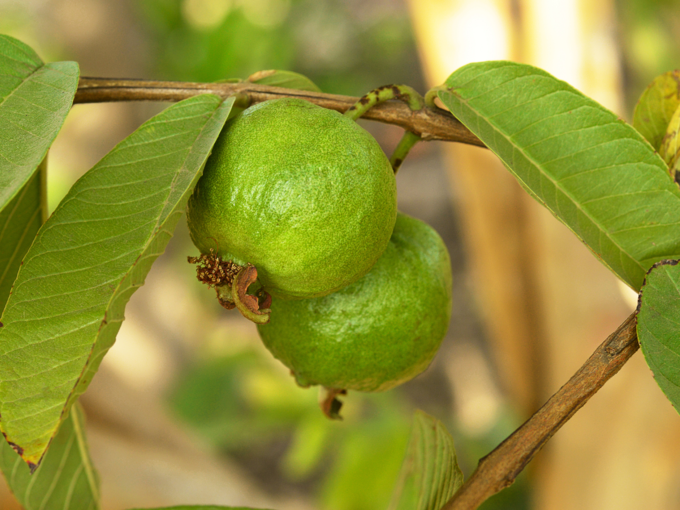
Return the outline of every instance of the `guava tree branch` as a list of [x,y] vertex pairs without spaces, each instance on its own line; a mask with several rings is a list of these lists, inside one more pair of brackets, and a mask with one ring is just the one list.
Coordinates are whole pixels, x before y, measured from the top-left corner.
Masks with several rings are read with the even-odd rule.
[[488,498],[512,484],[518,475],[545,444],[571,417],[578,410],[609,380],[638,349],[635,312],[633,313],[605,340],[573,376],[526,422],[489,454],[481,459],[476,470],[441,510],[474,510]]
[[[323,107],[335,110],[343,113],[359,100],[355,97],[297,90],[256,84],[248,82],[228,83],[202,83],[96,78],[81,77],[74,103],[110,102],[115,101],[178,101],[203,93],[213,93],[222,97],[226,97],[238,94],[247,96],[252,103],[283,97],[299,97]],[[390,101],[375,106],[368,111],[363,118],[397,125],[420,136],[426,141],[437,140],[457,142],[484,147],[483,143],[461,123],[445,110],[426,108],[413,112],[406,104],[396,101]]]

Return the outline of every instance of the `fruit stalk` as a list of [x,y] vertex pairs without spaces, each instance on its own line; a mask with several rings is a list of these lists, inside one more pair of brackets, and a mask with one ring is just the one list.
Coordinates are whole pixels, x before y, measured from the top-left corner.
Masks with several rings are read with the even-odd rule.
[[390,163],[396,175],[401,165],[411,149],[420,140],[419,136],[409,131],[406,131],[394,151],[390,159]]
[[574,375],[528,420],[489,454],[481,459],[476,470],[441,510],[474,510],[490,497],[505,488],[511,485],[519,474],[554,434],[618,371],[639,348],[636,331],[636,318],[634,312],[604,341]]
[[[405,85],[386,85],[373,90],[362,97],[351,107],[343,115],[355,121],[366,114],[369,110],[375,106],[391,99],[398,99],[406,103],[411,110],[415,112],[423,109],[425,105],[425,99],[416,91],[412,87]],[[389,159],[395,174],[397,173],[401,165],[411,149],[417,142],[421,140],[421,136],[408,130],[406,130],[393,154]]]

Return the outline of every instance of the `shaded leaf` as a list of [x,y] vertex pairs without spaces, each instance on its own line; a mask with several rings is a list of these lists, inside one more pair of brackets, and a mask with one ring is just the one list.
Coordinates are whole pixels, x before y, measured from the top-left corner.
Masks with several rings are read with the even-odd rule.
[[49,450],[39,468],[32,475],[29,468],[5,441],[0,446],[0,465],[9,486],[16,498],[25,510],[46,510],[50,509],[69,510],[94,510],[99,508],[99,481],[90,459],[84,432],[84,417],[80,405],[75,404],[62,424]]
[[20,191],[0,212],[0,311],[4,309],[11,288],[20,266],[22,258],[28,250],[45,218],[47,206],[46,201],[45,178],[47,161],[47,157],[39,167],[39,171],[34,173]]
[[255,73],[248,78],[250,82],[265,85],[316,92],[321,92],[321,89],[308,78],[305,76],[295,72],[279,70],[266,70]]
[[458,466],[452,437],[441,422],[421,411],[416,411],[412,430],[405,457],[388,510],[439,510],[453,495],[463,483],[463,474]]
[[132,294],[142,284],[154,260],[162,253],[185,206],[210,151],[229,113],[234,98],[223,101],[212,95],[202,95],[177,103],[148,121],[115,148],[77,182],[39,232],[24,260],[2,318],[4,325],[0,330],[0,425],[8,440],[17,445],[25,461],[33,467],[39,463],[60,422],[62,414],[86,388],[115,337],[123,319],[125,305]]
[[43,159],[61,127],[70,108],[77,88],[79,71],[76,62],[63,62],[44,64],[31,48],[10,36],[0,35],[0,213],[8,204],[21,191]]
[[[99,491],[97,477],[89,458],[84,433],[83,418],[81,408],[77,404],[61,426],[47,455],[38,470],[32,475],[29,468],[5,440],[0,442],[0,467],[11,490],[21,505],[27,510],[41,510],[51,508],[59,508],[65,510],[86,510],[99,508]],[[0,268],[4,268],[0,278],[0,310],[4,307],[10,292],[11,285],[18,270],[21,260],[27,251],[46,215],[45,177],[47,162],[47,157],[20,192],[0,214]]]
[[667,166],[637,131],[600,105],[546,72],[527,65],[499,61],[472,64],[462,67],[450,76],[438,95],[448,108],[499,157],[524,188],[576,234],[608,268],[634,289],[639,289],[647,269],[657,260],[680,257],[680,191],[669,175]]
[[635,107],[632,124],[656,150],[660,149],[663,138],[673,115],[680,105],[680,70],[674,70],[663,74],[655,78],[642,94]]
[[641,348],[647,363],[652,371],[657,383],[676,409],[680,412],[680,265],[678,260],[665,260],[654,265],[647,275],[640,293],[637,315],[637,333]]

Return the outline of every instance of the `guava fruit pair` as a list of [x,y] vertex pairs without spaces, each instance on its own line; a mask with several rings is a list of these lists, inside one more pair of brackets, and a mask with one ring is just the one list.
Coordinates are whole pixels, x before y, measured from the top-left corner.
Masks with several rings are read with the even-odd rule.
[[246,316],[259,323],[260,334],[269,350],[292,370],[301,385],[319,384],[334,390],[381,391],[396,385],[424,370],[434,355],[448,326],[451,304],[451,277],[448,255],[438,235],[426,224],[396,213],[396,183],[391,165],[375,140],[351,119],[299,99],[287,98],[263,102],[243,111],[227,123],[188,204],[187,219],[192,239],[203,255],[189,260],[199,263],[198,279],[216,288],[220,302],[227,308],[237,306]]

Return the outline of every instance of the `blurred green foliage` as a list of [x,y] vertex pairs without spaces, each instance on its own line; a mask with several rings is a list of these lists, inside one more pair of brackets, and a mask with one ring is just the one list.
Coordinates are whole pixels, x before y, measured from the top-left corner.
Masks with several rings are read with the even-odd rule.
[[646,86],[657,76],[668,71],[680,68],[680,46],[676,43],[680,38],[680,4],[675,0],[617,0],[617,12],[619,20],[618,37],[623,51],[624,87],[627,110],[631,118],[635,103]]
[[175,80],[200,81],[214,81],[229,78],[244,78],[257,71],[268,69],[287,69],[307,75],[326,92],[355,95],[361,95],[371,89],[387,83],[407,83],[420,89],[424,88],[407,11],[401,1],[373,2],[313,0],[141,0],[134,4],[142,21],[153,36],[157,77]]
[[267,466],[271,472],[269,478],[279,478],[302,489],[311,488],[316,494],[321,508],[344,510],[381,508],[387,505],[403,458],[410,428],[411,408],[397,392],[370,394],[349,392],[343,412],[345,420],[341,422],[328,420],[319,409],[317,399],[318,389],[300,389],[285,370],[279,370],[258,350],[245,349],[233,355],[216,359],[207,358],[187,371],[170,400],[177,414],[222,451],[240,460],[245,467],[258,475],[259,466]]
[[[387,508],[406,450],[414,407],[399,389],[377,394],[349,392],[342,413],[345,419],[341,422],[328,420],[318,408],[317,388],[304,389],[297,387],[292,377],[259,349],[247,348],[220,358],[200,357],[178,382],[169,399],[174,412],[220,451],[236,459],[255,476],[265,479],[270,489],[294,486],[315,496],[318,508],[332,510],[363,510]],[[494,427],[481,437],[468,436],[453,428],[458,457],[468,475],[474,468],[477,460],[496,446],[518,425],[511,411],[505,411]],[[513,486],[484,503],[484,510],[530,509],[530,487],[524,474]]]

